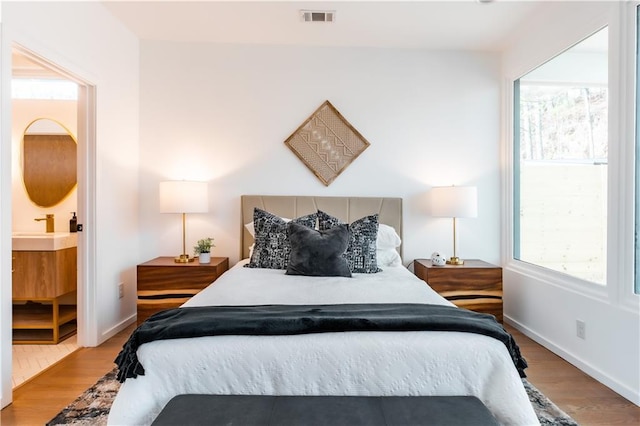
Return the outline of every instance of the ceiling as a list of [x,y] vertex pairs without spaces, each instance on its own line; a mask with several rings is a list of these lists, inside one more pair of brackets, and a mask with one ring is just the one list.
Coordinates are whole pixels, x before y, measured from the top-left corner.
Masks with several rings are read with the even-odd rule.
[[[243,0],[209,1],[176,1],[152,0],[136,1],[106,0],[102,4],[119,20],[142,40],[286,45],[441,49],[488,51],[501,51],[512,35],[532,13],[541,13],[550,1],[485,0],[343,1],[247,1]],[[335,10],[335,23],[302,22],[300,10]]]
[[[210,0],[188,1],[146,0],[101,0],[102,4],[128,28],[142,40],[275,45],[404,48],[451,50],[500,51],[506,48],[514,35],[533,14],[549,13],[549,8],[555,0],[420,0],[405,1],[356,0],[318,1],[312,2],[288,0]],[[13,49],[13,71],[15,76],[28,77],[60,77],[56,72],[25,56]],[[331,23],[315,22],[302,22],[300,10],[323,11],[335,11],[335,21]],[[582,49],[606,51],[607,39],[605,35],[583,44]]]

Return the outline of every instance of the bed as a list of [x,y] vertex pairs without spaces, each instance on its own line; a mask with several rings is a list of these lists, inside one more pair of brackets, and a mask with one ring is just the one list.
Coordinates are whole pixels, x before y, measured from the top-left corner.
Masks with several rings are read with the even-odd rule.
[[[532,425],[539,424],[508,350],[501,341],[480,334],[445,331],[349,331],[283,335],[225,335],[159,340],[143,344],[136,350],[137,358],[144,367],[144,374],[124,381],[113,404],[109,417],[109,425],[150,424],[171,398],[180,394],[256,395],[341,395],[364,396],[469,395],[478,397],[489,409],[499,422],[506,425]],[[397,198],[265,196],[241,196],[241,260],[214,283],[182,305],[186,308],[210,306],[236,307],[274,305],[308,306],[312,305],[335,306],[362,304],[427,304],[453,306],[398,262],[402,248],[398,241],[396,258],[385,248],[387,257],[378,249],[381,271],[374,273],[353,273],[351,277],[304,276],[290,275],[281,269],[246,267],[257,257],[249,255],[259,242],[250,226],[258,209],[282,218],[297,218],[320,211],[345,223],[354,224],[364,217],[375,216],[381,226],[402,236],[402,200]]]

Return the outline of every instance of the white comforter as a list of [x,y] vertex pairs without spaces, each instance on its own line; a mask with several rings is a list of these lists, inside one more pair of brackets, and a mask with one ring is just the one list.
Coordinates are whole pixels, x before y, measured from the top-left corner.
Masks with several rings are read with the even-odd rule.
[[[504,345],[500,341],[480,335],[454,332],[345,332],[282,336],[220,336],[158,341],[142,345],[137,356],[147,372],[144,376],[125,380],[114,402],[109,417],[109,425],[127,425],[150,424],[170,399],[179,394],[340,395],[378,396],[403,395],[476,395],[503,425],[535,425],[539,424],[517,372]],[[213,284],[188,301],[184,306],[223,305],[370,303],[426,303],[451,304],[403,267],[388,267],[379,274],[355,274],[353,278],[300,277],[286,276],[283,271],[243,268],[241,263],[233,267]]]

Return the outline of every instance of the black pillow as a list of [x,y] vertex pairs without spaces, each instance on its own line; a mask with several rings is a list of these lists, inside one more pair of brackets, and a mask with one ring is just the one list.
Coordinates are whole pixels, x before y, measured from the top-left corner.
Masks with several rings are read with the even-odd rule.
[[333,276],[352,277],[351,272],[346,260],[343,256],[350,240],[350,233],[347,224],[340,225],[324,231],[318,231],[290,221],[287,226],[289,239],[291,246],[290,256],[286,272],[287,275],[322,276]]
[[[377,265],[377,236],[379,225],[377,213],[357,220],[348,225],[351,236],[350,241],[344,256],[347,260],[350,269],[352,273],[375,273],[383,271]],[[318,213],[319,230],[327,230],[344,223],[341,220],[319,210]]]
[[[255,243],[250,262],[244,267],[255,268],[282,269],[286,269],[291,248],[287,233],[287,222],[278,216],[255,207],[254,212]],[[300,224],[310,228],[315,228],[317,217],[316,213],[311,214],[294,219],[291,222]]]

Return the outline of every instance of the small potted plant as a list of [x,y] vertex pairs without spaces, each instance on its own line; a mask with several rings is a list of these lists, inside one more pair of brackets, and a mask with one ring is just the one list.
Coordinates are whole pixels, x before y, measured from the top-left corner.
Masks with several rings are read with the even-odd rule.
[[194,246],[194,254],[199,256],[199,263],[204,264],[210,263],[210,256],[211,248],[216,246],[213,243],[213,238],[208,237],[203,239],[198,240],[196,246]]

